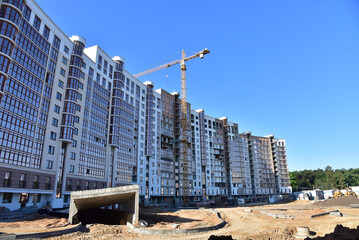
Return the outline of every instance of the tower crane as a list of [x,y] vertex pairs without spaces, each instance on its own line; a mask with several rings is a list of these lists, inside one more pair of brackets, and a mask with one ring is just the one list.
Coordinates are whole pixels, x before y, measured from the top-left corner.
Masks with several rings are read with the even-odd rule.
[[189,165],[188,160],[188,144],[187,133],[188,129],[187,118],[188,111],[187,110],[187,104],[186,69],[186,61],[194,59],[198,57],[203,58],[205,54],[211,53],[206,47],[205,49],[191,56],[187,57],[184,50],[182,50],[182,58],[173,61],[150,69],[133,75],[133,76],[137,78],[172,66],[180,63],[181,75],[181,110],[182,116],[181,120],[182,130],[182,163],[181,165],[183,169],[183,181],[182,179],[183,187],[183,197],[184,203],[188,203],[189,199],[188,186],[189,186],[188,179],[188,169]]

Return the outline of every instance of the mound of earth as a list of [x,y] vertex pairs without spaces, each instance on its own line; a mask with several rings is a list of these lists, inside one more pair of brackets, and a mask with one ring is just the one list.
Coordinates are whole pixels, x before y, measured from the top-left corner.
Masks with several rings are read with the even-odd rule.
[[283,229],[276,229],[271,231],[264,234],[263,233],[261,234],[255,235],[251,237],[246,238],[246,240],[292,240],[296,239],[294,235],[295,235],[295,230],[292,228],[287,228]]
[[334,232],[329,234],[327,234],[323,237],[311,238],[307,238],[304,240],[340,240],[359,240],[359,226],[355,229],[350,229],[352,228],[345,227],[339,224],[339,225],[336,226]]
[[315,202],[314,205],[321,207],[341,206],[350,206],[350,204],[359,204],[359,200],[357,197],[353,196],[343,196],[335,199],[334,198],[326,200],[326,201]]
[[207,239],[210,240],[233,240],[232,236],[230,235],[226,236],[228,235],[222,235],[218,236],[214,235],[212,235]]

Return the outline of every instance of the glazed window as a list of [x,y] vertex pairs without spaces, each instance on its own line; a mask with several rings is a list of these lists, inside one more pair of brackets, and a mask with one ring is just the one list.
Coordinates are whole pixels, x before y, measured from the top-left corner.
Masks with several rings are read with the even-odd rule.
[[21,17],[19,13],[13,8],[5,5],[2,5],[0,11],[0,17],[3,18],[7,19],[13,22],[17,25],[19,24],[20,17]]
[[80,56],[84,55],[83,54],[84,44],[80,42],[76,42],[78,41],[74,42],[73,54]]
[[64,52],[68,54],[69,54],[69,49],[65,44],[64,46]]
[[105,59],[104,64],[104,69],[103,70],[104,74],[107,74],[108,63]]
[[65,65],[67,65],[67,61],[68,61],[64,56],[62,59],[62,63]]
[[23,16],[28,22],[30,19],[31,13],[31,9],[26,5],[23,10]]
[[59,114],[60,112],[60,107],[57,105],[55,105],[54,108],[54,112]]
[[61,95],[58,91],[56,94],[56,99],[60,101],[62,100],[62,93]]
[[23,33],[31,40],[42,50],[46,53],[48,54],[48,53],[50,49],[50,45],[48,41],[40,34],[26,21],[21,21],[20,24],[20,28]]
[[48,153],[52,155],[54,154],[55,148],[54,146],[49,146],[48,149]]
[[60,70],[60,74],[65,77],[66,73],[66,72],[62,67]]
[[58,50],[57,50],[53,47],[52,46],[50,56],[53,60],[57,61],[58,55]]
[[44,28],[43,32],[43,36],[48,40],[50,32],[50,28],[49,30],[48,26],[45,25]]
[[112,79],[113,73],[113,67],[114,66],[110,65],[109,70],[109,78]]
[[50,139],[52,140],[56,140],[56,133],[55,132],[51,132],[50,135]]
[[100,71],[102,67],[102,57],[100,54],[98,57],[98,66],[97,66]]
[[2,203],[11,203],[12,201],[13,193],[5,193],[7,192],[3,193],[3,199]]
[[55,35],[54,34],[53,46],[58,50],[59,50],[61,42],[61,40]]
[[63,81],[59,80],[58,82],[58,86],[61,88],[63,88],[64,84]]
[[54,118],[53,117],[52,124],[53,126],[57,127],[58,125],[58,119]]
[[35,16],[33,24],[33,27],[37,30],[39,31],[40,29],[41,22],[40,18],[36,15]]
[[19,9],[23,9],[23,2],[25,1],[19,0],[3,0],[3,2],[8,3],[9,3],[15,6]]

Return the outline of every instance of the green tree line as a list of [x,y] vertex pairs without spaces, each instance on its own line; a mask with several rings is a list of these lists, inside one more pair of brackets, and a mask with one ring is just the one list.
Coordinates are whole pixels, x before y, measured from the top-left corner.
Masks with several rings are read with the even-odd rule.
[[328,165],[325,169],[310,170],[294,171],[289,173],[291,185],[294,191],[299,191],[313,189],[320,189],[324,190],[335,189],[343,189],[349,186],[359,186],[359,168],[351,169],[334,169]]

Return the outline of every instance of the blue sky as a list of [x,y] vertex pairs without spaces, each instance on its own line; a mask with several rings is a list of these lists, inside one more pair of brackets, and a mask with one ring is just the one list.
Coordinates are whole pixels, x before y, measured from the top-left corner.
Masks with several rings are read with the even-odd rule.
[[[207,114],[215,117],[228,116],[230,121],[239,123],[240,131],[251,131],[255,135],[273,134],[277,137],[286,138],[289,169],[294,170],[323,168],[328,165],[337,168],[358,168],[359,144],[357,139],[359,131],[359,46],[359,2],[355,0],[316,0],[288,1],[284,0],[222,1],[121,1],[113,0],[61,1],[37,0],[37,2],[61,29],[68,35],[80,35],[87,39],[87,46],[99,45],[111,56],[119,55],[125,57],[125,68],[132,73],[137,73],[168,61],[180,58],[180,52],[183,48],[189,54],[208,48],[212,52],[203,59],[195,59],[187,62],[187,97],[193,109],[204,108]],[[142,81],[152,80],[157,88],[163,88],[169,91],[180,91],[180,70],[178,65],[141,78]]]

